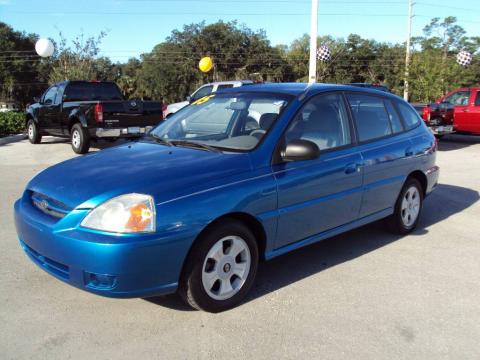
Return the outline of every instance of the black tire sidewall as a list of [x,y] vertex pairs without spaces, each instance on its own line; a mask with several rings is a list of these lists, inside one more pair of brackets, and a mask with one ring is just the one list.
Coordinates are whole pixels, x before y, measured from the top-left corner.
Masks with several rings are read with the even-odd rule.
[[[257,272],[259,256],[257,243],[253,234],[248,228],[239,222],[233,221],[228,221],[216,227],[210,231],[197,242],[191,252],[187,261],[186,267],[180,285],[181,289],[180,294],[193,306],[205,311],[212,312],[220,312],[231,308],[239,304],[245,298],[252,286]],[[228,236],[239,236],[245,241],[250,251],[251,261],[251,265],[247,279],[240,291],[229,299],[223,300],[216,300],[210,297],[204,288],[202,280],[202,272],[205,259],[210,249],[221,239]],[[195,304],[190,301],[193,300]]]

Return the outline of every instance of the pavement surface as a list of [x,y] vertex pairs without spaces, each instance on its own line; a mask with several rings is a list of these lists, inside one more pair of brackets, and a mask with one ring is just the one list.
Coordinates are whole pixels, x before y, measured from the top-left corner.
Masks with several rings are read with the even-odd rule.
[[261,264],[255,286],[247,301],[237,308],[220,314],[212,314],[190,310],[175,296],[146,299],[119,300],[98,297],[66,285],[36,267],[23,253],[17,241],[12,214],[13,203],[21,194],[28,180],[44,168],[74,156],[69,144],[60,139],[48,138],[41,145],[32,145],[25,141],[0,145],[0,359],[246,359],[301,358],[350,359],[480,359],[480,137],[449,136],[441,140],[437,163],[441,168],[440,185],[426,201],[418,229],[410,236],[400,237],[386,233],[378,222]]

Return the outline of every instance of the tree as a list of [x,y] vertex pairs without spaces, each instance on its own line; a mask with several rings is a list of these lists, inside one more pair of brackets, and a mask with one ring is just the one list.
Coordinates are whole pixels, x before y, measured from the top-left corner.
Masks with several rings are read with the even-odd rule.
[[104,80],[113,76],[109,72],[111,69],[111,63],[109,59],[104,58],[96,59],[100,51],[100,46],[102,39],[106,36],[106,32],[102,31],[97,37],[91,37],[85,38],[84,34],[81,34],[72,41],[73,47],[69,46],[67,40],[60,31],[59,35],[60,41],[54,45],[56,50],[54,54],[49,81],[52,83],[63,80]]
[[14,100],[19,106],[24,107],[27,103],[31,102],[33,97],[39,94],[47,85],[47,81],[45,75],[48,71],[48,64],[41,62],[39,56],[35,55],[34,47],[38,36],[34,34],[27,34],[23,32],[14,31],[11,27],[4,23],[0,22],[0,98],[8,100]]

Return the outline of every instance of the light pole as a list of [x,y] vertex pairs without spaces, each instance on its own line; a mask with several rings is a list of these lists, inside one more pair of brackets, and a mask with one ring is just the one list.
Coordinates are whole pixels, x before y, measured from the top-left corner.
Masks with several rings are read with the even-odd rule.
[[408,102],[409,94],[409,84],[408,80],[409,76],[410,54],[411,40],[412,22],[413,14],[413,4],[412,0],[408,0],[408,16],[407,29],[406,52],[405,66],[404,83],[404,99]]
[[308,83],[316,83],[316,63],[317,41],[318,14],[318,0],[312,0],[311,11],[311,18],[310,41],[310,45],[309,68],[309,74]]

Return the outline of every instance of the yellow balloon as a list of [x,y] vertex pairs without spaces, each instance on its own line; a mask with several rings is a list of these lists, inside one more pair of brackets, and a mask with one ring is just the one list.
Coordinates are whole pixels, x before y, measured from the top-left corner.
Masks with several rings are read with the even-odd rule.
[[213,67],[213,60],[209,57],[208,56],[202,58],[199,63],[199,69],[203,72],[209,72]]

